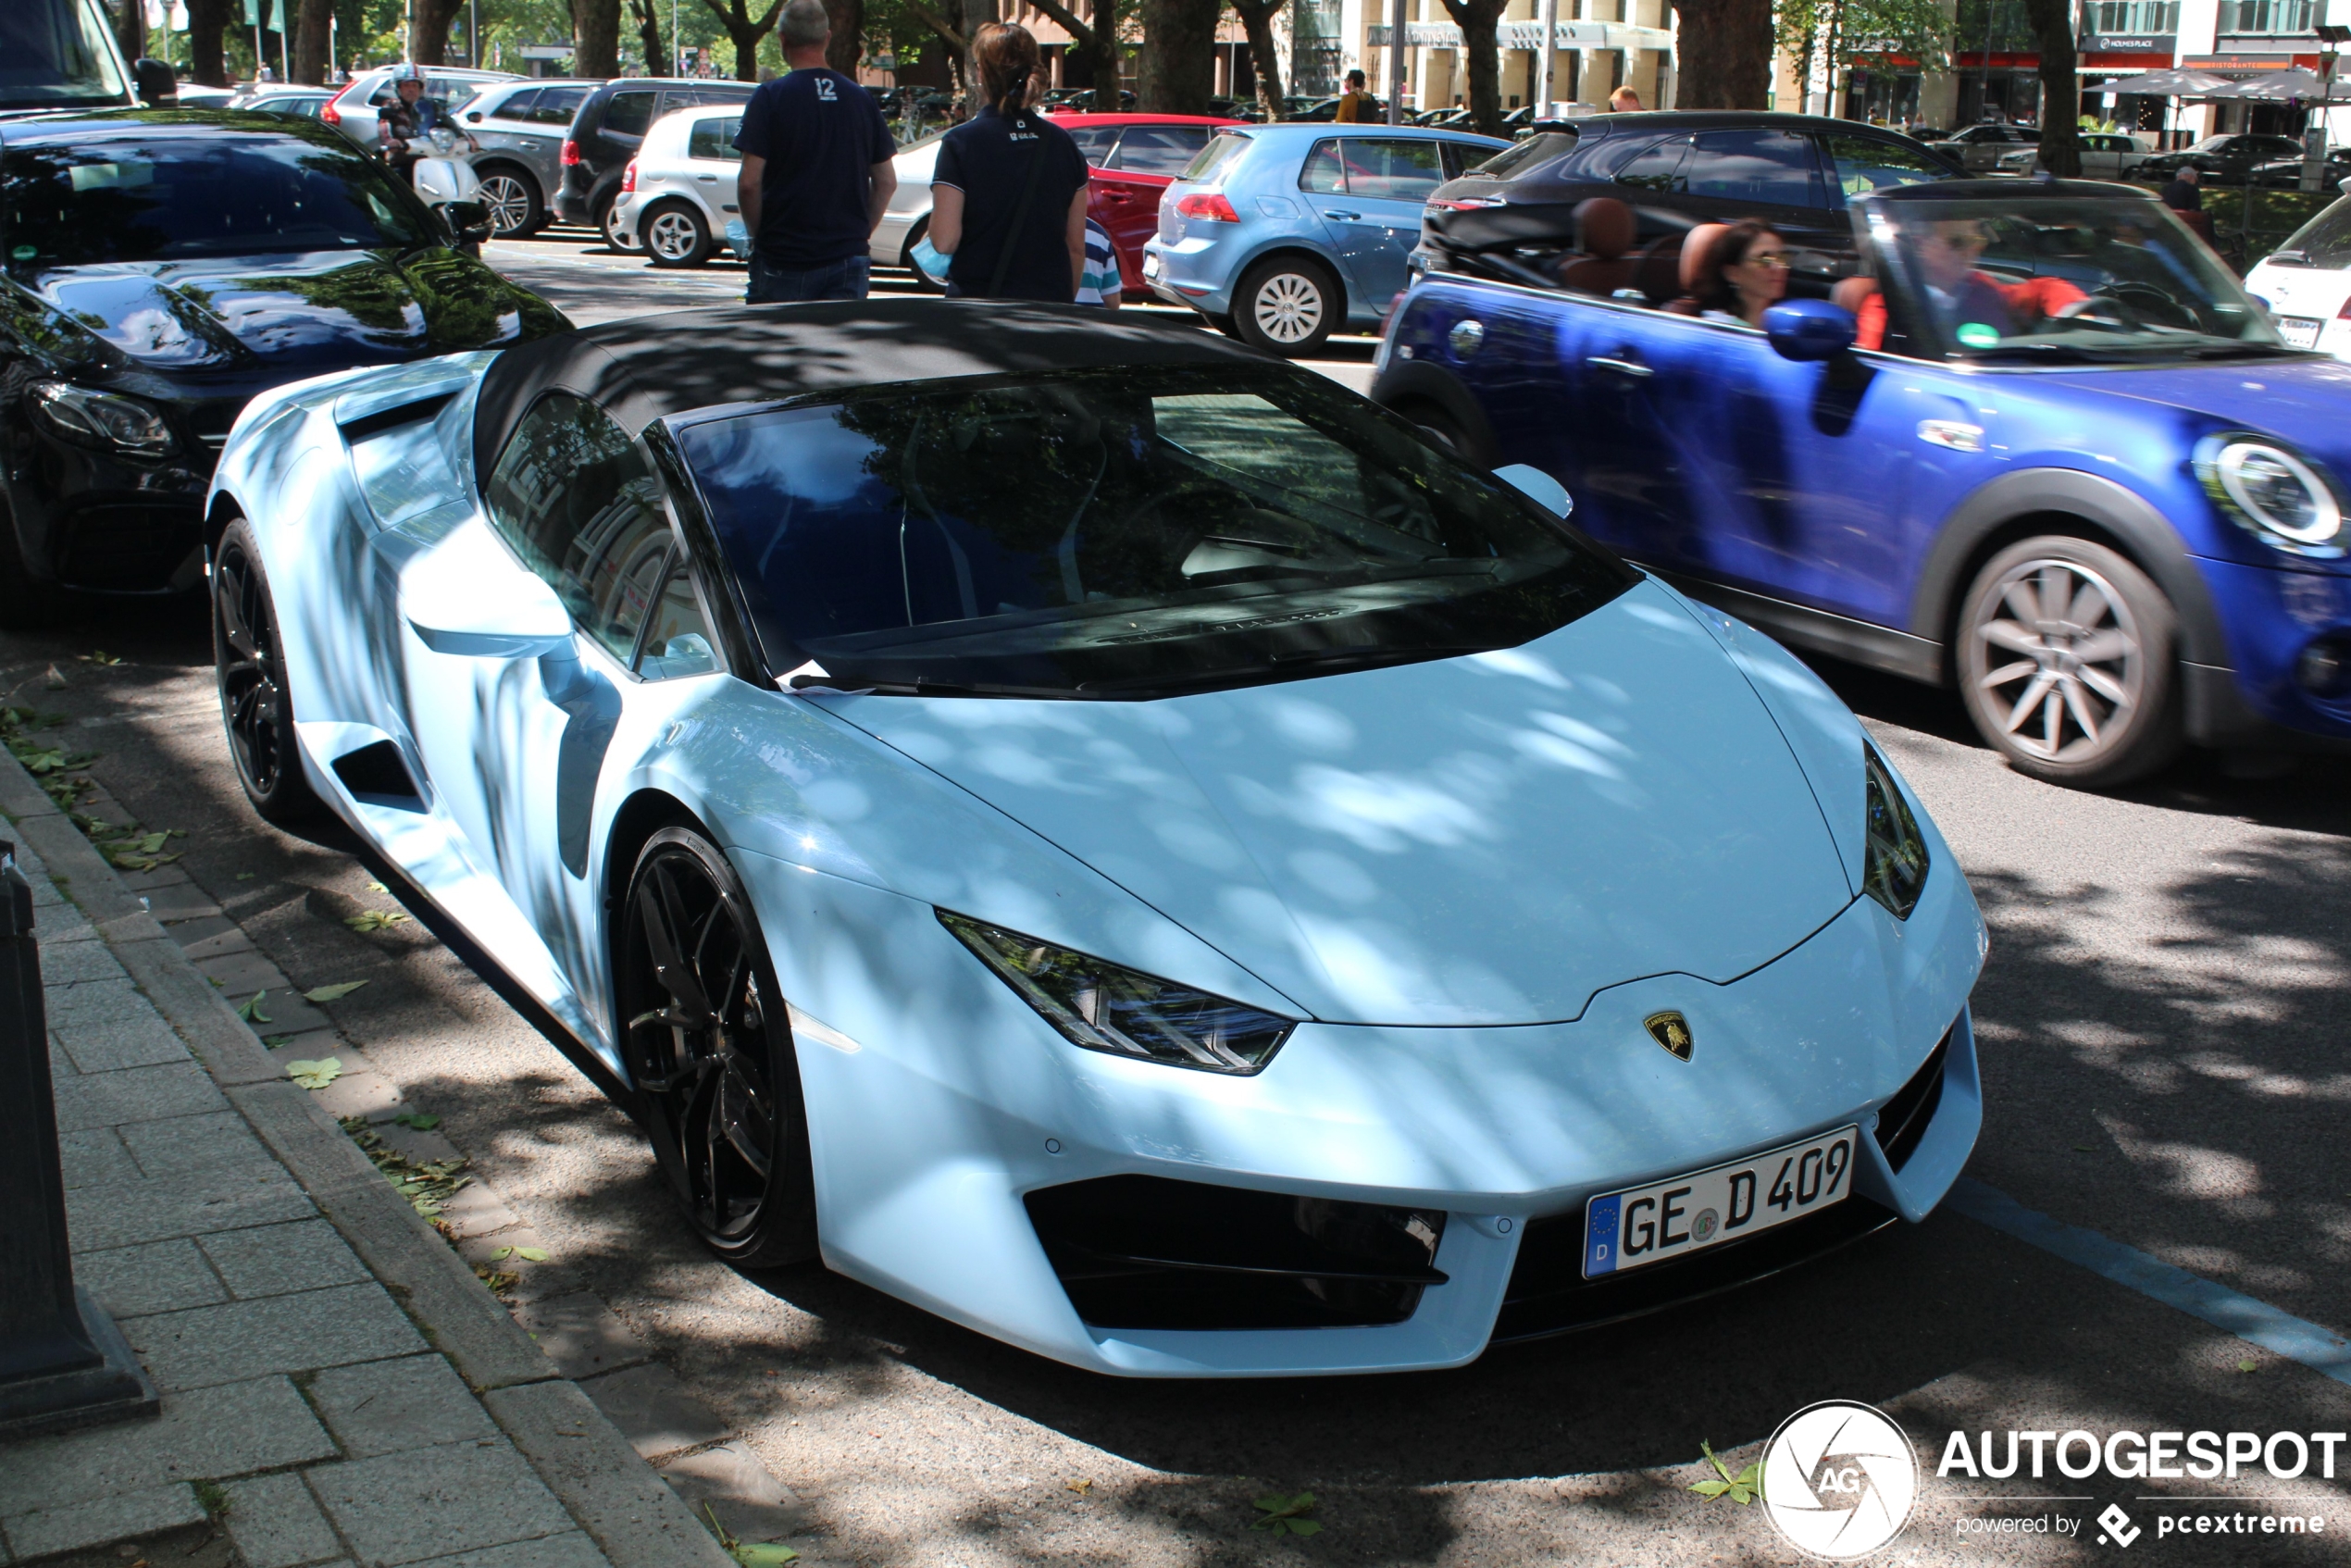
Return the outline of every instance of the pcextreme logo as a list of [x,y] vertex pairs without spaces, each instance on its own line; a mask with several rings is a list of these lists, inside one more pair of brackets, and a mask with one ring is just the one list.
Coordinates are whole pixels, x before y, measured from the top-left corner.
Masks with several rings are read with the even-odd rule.
[[1900,1533],[1909,1517],[1919,1488],[1918,1464],[1909,1441],[1896,1423],[1872,1406],[1829,1400],[1805,1408],[1785,1421],[1765,1446],[1761,1475],[1763,1509],[1775,1528],[1791,1545],[1812,1556],[1836,1561],[1858,1559],[1880,1549]]

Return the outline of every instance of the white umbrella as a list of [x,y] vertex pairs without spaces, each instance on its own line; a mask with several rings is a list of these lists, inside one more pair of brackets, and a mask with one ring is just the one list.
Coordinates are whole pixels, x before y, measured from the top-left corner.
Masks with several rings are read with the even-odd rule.
[[2338,76],[2330,93],[2327,83],[2316,73],[2299,66],[2264,74],[2258,78],[2233,82],[2200,95],[2218,100],[2251,100],[2275,102],[2296,100],[2307,102],[2351,102],[2351,81]]
[[2172,97],[2210,95],[2215,90],[2231,86],[2230,79],[2208,73],[2184,69],[2166,69],[2106,82],[2096,90],[2107,93]]

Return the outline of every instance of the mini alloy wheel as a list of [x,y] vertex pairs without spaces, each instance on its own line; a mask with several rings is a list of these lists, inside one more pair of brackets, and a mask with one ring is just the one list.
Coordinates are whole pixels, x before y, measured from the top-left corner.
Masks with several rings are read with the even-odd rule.
[[698,267],[707,261],[712,246],[710,231],[699,214],[682,204],[670,202],[654,208],[641,224],[645,250],[655,266],[670,268]]
[[653,1151],[677,1197],[706,1245],[737,1267],[757,1268],[802,1261],[815,1254],[813,1180],[797,1065],[787,1013],[766,958],[766,948],[741,883],[719,850],[691,828],[669,828],[655,833],[639,855],[627,895],[616,981],[628,1068],[642,1097]]
[[496,170],[481,179],[479,199],[488,210],[492,235],[502,238],[532,232],[541,214],[538,195],[520,175]]
[[2021,771],[2053,782],[2104,788],[2142,776],[2171,759],[2180,744],[2171,606],[2152,581],[2125,557],[2100,545],[2071,537],[2028,540],[1997,554],[1981,571],[1964,606],[1957,654],[1963,697],[1978,730]]
[[1336,287],[1325,272],[1312,262],[1291,258],[1279,258],[1252,267],[1236,292],[1236,321],[1244,341],[1271,352],[1293,357],[1303,355],[1321,346],[1334,331],[1341,306]]
[[274,824],[296,822],[317,815],[318,806],[303,769],[294,737],[292,706],[287,688],[273,602],[249,525],[238,518],[230,525],[217,548],[210,579],[217,681],[228,740],[240,782],[258,815]]

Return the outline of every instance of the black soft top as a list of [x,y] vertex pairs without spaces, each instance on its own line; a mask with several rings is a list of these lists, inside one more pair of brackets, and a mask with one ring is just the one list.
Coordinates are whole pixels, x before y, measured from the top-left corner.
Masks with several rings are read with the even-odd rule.
[[597,404],[635,437],[650,423],[673,415],[731,404],[765,403],[809,394],[1016,372],[1194,364],[1278,363],[1251,350],[1188,326],[1088,306],[930,299],[893,299],[810,304],[730,306],[634,317],[549,337],[503,351],[484,375],[475,417],[474,446],[477,472],[488,476],[513,427],[542,394],[559,389]]

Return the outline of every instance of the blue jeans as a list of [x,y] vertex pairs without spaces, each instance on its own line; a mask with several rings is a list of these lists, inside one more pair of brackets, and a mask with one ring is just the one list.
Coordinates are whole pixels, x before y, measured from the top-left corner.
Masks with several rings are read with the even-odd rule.
[[871,259],[862,255],[807,269],[786,269],[774,267],[755,254],[751,260],[746,303],[752,305],[828,300],[860,300],[868,296]]

